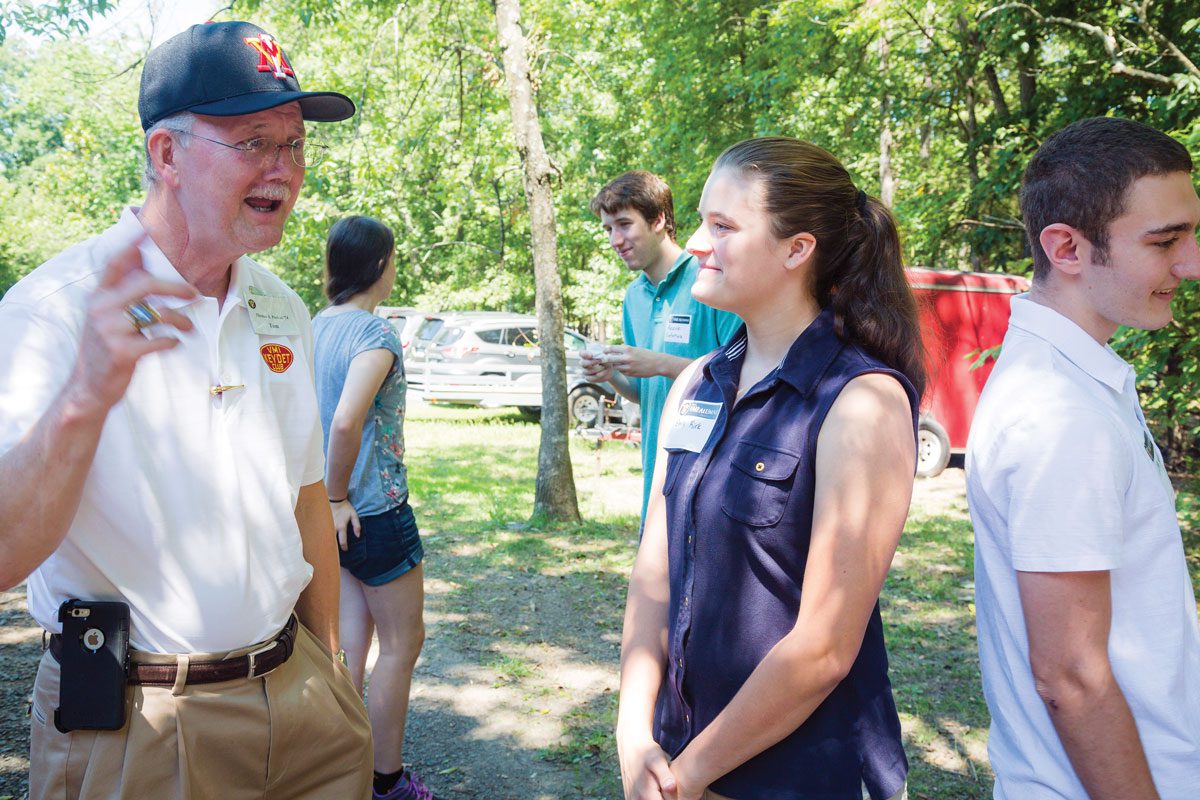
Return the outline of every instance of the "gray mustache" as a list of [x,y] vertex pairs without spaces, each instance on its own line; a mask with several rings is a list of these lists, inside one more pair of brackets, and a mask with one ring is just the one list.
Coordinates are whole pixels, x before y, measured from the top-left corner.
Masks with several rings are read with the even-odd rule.
[[255,187],[248,193],[247,197],[260,198],[275,201],[285,202],[289,200],[291,196],[291,191],[290,187],[280,184],[266,184],[261,186]]

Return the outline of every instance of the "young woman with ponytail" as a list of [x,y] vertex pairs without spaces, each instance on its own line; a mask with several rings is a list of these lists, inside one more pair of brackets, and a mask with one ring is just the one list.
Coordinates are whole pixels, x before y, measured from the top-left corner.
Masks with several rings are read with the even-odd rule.
[[881,800],[904,797],[907,766],[888,675],[878,598],[907,514],[914,474],[917,407],[925,376],[915,303],[904,276],[896,224],[886,208],[860,191],[837,159],[814,145],[785,137],[740,142],[719,156],[700,199],[701,225],[687,244],[702,266],[692,293],[702,302],[738,314],[746,324],[729,344],[690,366],[677,380],[664,410],[652,497],[629,591],[623,639],[618,745],[626,797],[638,800],[803,800]]

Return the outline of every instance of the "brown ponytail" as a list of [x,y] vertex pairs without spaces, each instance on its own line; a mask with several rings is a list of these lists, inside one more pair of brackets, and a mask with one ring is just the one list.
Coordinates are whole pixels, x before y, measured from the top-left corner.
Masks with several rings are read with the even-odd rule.
[[813,294],[821,308],[833,307],[839,336],[857,344],[908,378],[920,396],[925,386],[924,352],[917,316],[917,306],[903,269],[902,252],[896,223],[890,211],[878,201],[862,194],[854,185],[847,171],[833,155],[811,143],[785,137],[767,137],[743,141],[730,147],[717,160],[713,170],[728,169],[763,180],[766,206],[776,237],[785,238],[803,232],[812,233],[817,243],[814,258]]

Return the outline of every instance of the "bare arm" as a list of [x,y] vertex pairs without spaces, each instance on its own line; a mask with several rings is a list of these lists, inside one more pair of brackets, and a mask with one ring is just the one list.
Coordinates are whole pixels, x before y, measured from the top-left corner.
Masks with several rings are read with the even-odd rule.
[[[629,586],[622,641],[620,698],[617,726],[618,748],[625,794],[631,800],[655,800],[674,787],[666,755],[653,739],[652,720],[655,704],[666,668],[669,594],[666,511],[663,491],[668,454],[660,446],[657,458],[643,534]],[[661,426],[668,429],[675,417],[682,389],[689,380],[677,381],[665,402]]]
[[1030,646],[1030,661],[1037,688],[1076,774],[1093,800],[1157,800],[1158,796],[1130,708],[1113,674],[1107,651],[1111,620],[1111,581],[1108,571],[1068,573],[1017,572],[1018,585]]
[[339,648],[338,613],[340,582],[339,565],[331,516],[324,483],[319,481],[300,488],[295,511],[295,517],[301,536],[303,557],[313,568],[312,578],[297,600],[296,610],[299,620],[335,654]]
[[[350,528],[356,537],[362,534],[357,511],[349,501],[349,482],[360,451],[362,431],[368,411],[395,361],[395,355],[389,350],[381,348],[364,351],[352,359],[330,427],[326,468],[326,481],[338,544],[345,550]],[[332,499],[345,498],[338,503]]]
[[800,606],[795,627],[767,654],[724,710],[688,746],[671,766],[679,784],[679,800],[696,800],[711,782],[796,731],[847,674],[860,651],[864,633],[896,549],[911,499],[916,451],[908,400],[898,381],[888,376],[871,373],[852,380],[835,401],[821,429],[817,444],[815,501],[811,539]]
[[606,357],[613,368],[627,377],[642,378],[664,376],[674,380],[694,360],[643,348],[624,345],[614,345],[607,348]]
[[646,349],[621,345],[612,345],[606,349],[603,361],[598,360],[586,351],[581,354],[581,362],[585,375],[594,382],[609,382],[624,397],[631,402],[640,403],[637,384],[632,380],[662,375],[673,380],[694,360]]
[[[136,243],[119,252],[107,266],[90,300],[77,358],[65,386],[25,436],[0,459],[0,569],[0,586],[10,587],[20,582],[56,550],[66,535],[75,516],[108,412],[124,396],[138,360],[146,354],[173,348],[178,341],[167,337],[148,339],[132,327],[123,308],[149,294],[193,298],[196,292],[189,285],[158,281],[143,271]],[[176,312],[162,311],[163,322],[185,332],[192,328],[190,321]]]

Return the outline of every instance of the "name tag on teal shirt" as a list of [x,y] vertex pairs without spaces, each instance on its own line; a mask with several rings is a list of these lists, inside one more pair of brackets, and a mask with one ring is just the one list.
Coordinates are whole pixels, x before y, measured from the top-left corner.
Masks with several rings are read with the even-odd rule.
[[692,318],[690,314],[672,314],[669,319],[664,334],[664,341],[668,343],[675,343],[686,344],[690,341],[690,337]]

